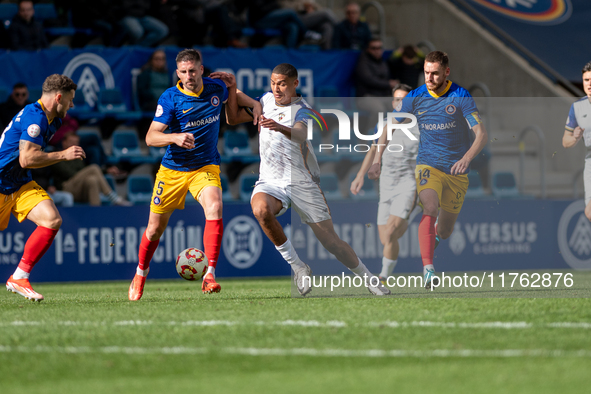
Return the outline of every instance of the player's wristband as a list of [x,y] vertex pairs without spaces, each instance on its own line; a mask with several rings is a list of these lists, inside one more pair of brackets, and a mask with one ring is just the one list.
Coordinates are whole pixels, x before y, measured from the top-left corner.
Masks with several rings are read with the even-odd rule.
[[244,107],[244,108],[249,115],[254,118],[253,109],[253,108],[248,107]]

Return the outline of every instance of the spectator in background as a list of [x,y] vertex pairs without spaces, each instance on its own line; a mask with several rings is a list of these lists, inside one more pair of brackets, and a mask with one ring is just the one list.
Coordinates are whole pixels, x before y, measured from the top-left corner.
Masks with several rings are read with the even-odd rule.
[[351,49],[362,50],[367,46],[371,38],[371,32],[367,23],[359,21],[361,13],[360,6],[356,3],[352,2],[347,5],[345,12],[347,18],[335,26],[332,49]]
[[381,111],[388,113],[391,109],[389,100],[370,99],[373,98],[379,98],[390,97],[392,89],[397,85],[397,82],[391,79],[389,75],[388,65],[383,58],[383,45],[381,39],[373,38],[370,41],[365,51],[360,54],[354,73],[357,92],[357,97],[364,98],[358,101],[359,108],[373,113]]
[[121,0],[117,13],[122,17],[118,22],[122,30],[121,34],[115,39],[113,44],[117,46],[127,39],[129,44],[149,47],[157,45],[163,39],[168,36],[169,30],[165,23],[149,15],[151,7],[151,0]]
[[51,167],[44,167],[40,168],[31,170],[32,175],[35,182],[44,189],[46,190],[54,202],[56,206],[70,207],[74,205],[74,198],[72,194],[68,192],[64,191],[57,190],[53,183]]
[[172,80],[171,75],[168,71],[166,61],[166,53],[162,50],[156,50],[151,55],[147,63],[142,67],[142,71],[138,77],[137,81],[138,97],[139,103],[141,110],[146,112],[155,111],[157,106],[158,100],[164,91],[172,86]]
[[305,0],[301,1],[298,1],[301,12],[300,16],[306,28],[318,33],[322,36],[321,47],[326,50],[331,48],[332,44],[335,26],[338,22],[332,10],[328,9],[323,9],[317,4],[315,0]]
[[71,44],[72,48],[81,48],[88,44],[97,35],[101,37],[104,45],[109,46],[113,45],[113,40],[118,30],[118,19],[116,15],[117,9],[113,4],[111,0],[77,0],[71,2],[71,7],[72,23],[76,28],[91,29],[95,34],[76,33],[72,39]]
[[33,1],[29,0],[19,0],[18,5],[18,12],[13,18],[8,30],[11,43],[11,49],[16,50],[36,50],[48,47],[47,39],[41,23],[35,20],[34,15],[34,10]]
[[31,103],[28,101],[29,95],[27,85],[21,82],[14,84],[12,92],[8,99],[0,105],[0,135],[11,121],[16,114],[23,109],[26,105]]
[[[71,192],[76,202],[87,203],[92,206],[101,206],[100,194],[102,193],[109,199],[113,205],[128,206],[134,205],[119,196],[112,190],[98,165],[92,164],[87,166],[82,160],[74,160],[67,162],[60,162],[55,164],[51,167],[53,174],[54,181],[56,189]],[[72,132],[65,135],[62,141],[62,148],[65,150],[73,146],[79,146],[80,142],[79,136]]]
[[402,83],[410,86],[414,89],[419,86],[419,79],[423,72],[425,55],[418,48],[411,45],[406,45],[394,51],[388,61],[388,65],[391,78]]
[[155,0],[155,12],[168,26],[171,34],[177,37],[178,45],[182,47],[191,47],[197,45],[203,45],[210,26],[213,45],[217,47],[232,47],[243,48],[248,46],[239,40],[242,34],[241,25],[232,16],[232,2],[223,0]]
[[277,0],[245,0],[234,4],[238,7],[247,8],[248,12],[248,20],[251,26],[257,29],[277,29],[281,30],[285,45],[289,48],[295,48],[301,40],[306,39],[314,41],[320,41],[321,35],[308,29],[299,16],[293,9],[282,8]]

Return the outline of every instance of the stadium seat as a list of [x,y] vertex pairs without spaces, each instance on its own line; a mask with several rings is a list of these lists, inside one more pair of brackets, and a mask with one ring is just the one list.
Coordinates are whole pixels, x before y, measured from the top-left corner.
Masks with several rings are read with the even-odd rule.
[[120,89],[116,88],[114,89],[104,89],[99,92],[97,108],[99,112],[106,116],[113,117],[120,120],[139,120],[141,117],[141,112],[137,111],[129,111],[127,106],[124,100],[123,95]]
[[34,18],[42,22],[47,19],[57,19],[57,13],[53,3],[41,3],[34,5]]
[[93,109],[85,100],[84,94],[81,89],[76,91],[73,103],[74,103],[74,107],[69,110],[69,114],[73,117],[80,120],[86,120],[94,118],[100,117],[100,114]]
[[493,180],[492,189],[493,195],[497,198],[506,198],[519,197],[520,194],[517,188],[516,181],[514,176],[512,172],[498,172],[493,175]]
[[244,174],[239,177],[240,196],[240,200],[244,202],[250,202],[250,200],[254,186],[259,177],[258,175],[252,174]]
[[481,198],[485,196],[485,194],[481,179],[479,175],[476,171],[470,171],[468,174],[469,186],[465,197],[468,199],[476,199]]
[[[357,195],[355,195],[349,191],[350,197],[353,200],[378,200],[377,182],[370,179],[365,174],[364,182],[363,186]],[[351,173],[349,177],[349,184],[356,178],[356,174]]]
[[18,10],[18,5],[14,3],[0,3],[0,21],[4,24],[5,28],[8,28],[11,22],[13,17],[17,14]]
[[234,199],[230,191],[229,182],[227,175],[223,174],[220,174],[220,178],[222,189],[222,199],[225,201],[230,201]]
[[156,160],[161,160],[164,156],[166,152],[166,147],[155,147],[151,146],[150,148],[149,146],[150,156]]
[[334,174],[320,174],[320,187],[326,199],[333,201],[343,200],[344,198],[340,191],[338,177]]
[[321,50],[321,48],[319,45],[313,44],[307,44],[303,45],[299,45],[298,50],[312,52],[317,52]]
[[229,131],[224,134],[224,154],[228,156],[233,156],[252,155],[253,153],[250,147],[249,142],[249,138],[247,134],[243,132],[237,131]]
[[118,130],[113,133],[112,140],[112,155],[117,158],[128,157],[136,157],[143,156],[139,146],[139,139],[137,133],[133,130],[129,129],[127,130]]
[[130,175],[127,180],[127,199],[135,204],[146,204],[150,203],[153,190],[153,182],[150,176],[146,175]]

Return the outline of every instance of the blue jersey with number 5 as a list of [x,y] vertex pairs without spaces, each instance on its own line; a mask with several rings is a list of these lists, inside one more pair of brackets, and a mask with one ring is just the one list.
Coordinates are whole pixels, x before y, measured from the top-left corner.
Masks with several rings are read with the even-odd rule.
[[185,89],[180,82],[175,86],[166,90],[159,99],[154,121],[168,125],[171,133],[192,133],[195,139],[195,147],[191,149],[182,148],[175,144],[169,145],[162,160],[162,165],[167,168],[178,171],[193,171],[208,165],[220,165],[220,158],[217,146],[219,133],[220,117],[222,105],[228,98],[228,92],[224,83],[220,80],[207,78],[202,78],[203,83],[201,91],[194,93]]

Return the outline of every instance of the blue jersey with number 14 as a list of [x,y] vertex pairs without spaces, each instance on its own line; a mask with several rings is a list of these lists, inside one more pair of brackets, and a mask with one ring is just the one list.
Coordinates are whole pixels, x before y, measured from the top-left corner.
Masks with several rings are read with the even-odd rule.
[[405,97],[397,110],[401,112],[414,114],[417,118],[418,125],[420,132],[420,140],[417,158],[417,164],[429,165],[449,175],[453,165],[462,158],[469,149],[471,144],[470,135],[470,129],[481,122],[477,107],[468,91],[448,80],[446,89],[439,95],[431,91],[424,85],[412,91]]
[[62,120],[56,116],[50,124],[40,100],[24,107],[13,119],[4,131],[0,140],[0,193],[6,195],[16,192],[25,184],[32,180],[32,175],[30,170],[21,168],[19,161],[19,144],[20,140],[28,141],[40,146],[43,151],[51,139],[62,124]]

